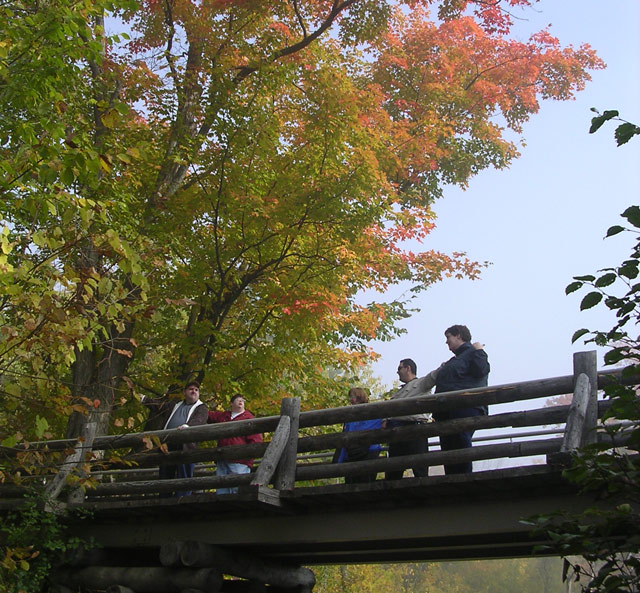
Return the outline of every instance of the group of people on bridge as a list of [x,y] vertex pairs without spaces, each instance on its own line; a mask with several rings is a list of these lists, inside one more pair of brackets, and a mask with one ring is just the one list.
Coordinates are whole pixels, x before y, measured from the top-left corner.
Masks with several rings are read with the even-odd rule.
[[[445,330],[446,344],[454,356],[423,377],[417,377],[417,364],[411,358],[401,359],[397,371],[402,387],[391,395],[389,399],[400,399],[428,395],[435,386],[435,393],[441,393],[487,386],[490,365],[482,344],[478,342],[471,343],[471,332],[465,325],[453,325]],[[423,424],[432,420],[428,414],[416,414],[378,420],[345,423],[344,431],[377,429]],[[425,454],[428,450],[428,442],[426,438],[389,443],[388,457]],[[460,433],[440,436],[440,449],[445,451],[472,447],[473,430],[468,430]],[[374,444],[364,451],[346,448],[341,449],[335,461],[358,461],[377,458],[382,448]],[[439,421],[485,415],[489,412],[485,406],[458,409],[434,414],[433,420]],[[472,462],[445,464],[445,474],[472,473]],[[348,391],[351,405],[368,402],[367,390],[357,387]],[[346,482],[359,482],[376,480],[376,475],[359,475],[346,478]],[[417,465],[411,468],[415,477],[424,477],[428,475],[428,466]],[[394,480],[403,478],[403,469],[386,472],[385,479]]]
[[[465,325],[453,325],[445,330],[446,344],[454,356],[423,377],[417,377],[417,365],[411,358],[400,360],[397,372],[402,387],[391,395],[391,400],[427,395],[435,388],[435,393],[463,390],[487,386],[490,367],[484,345],[478,342],[472,343],[470,330]],[[239,393],[232,396],[229,409],[225,411],[210,411],[200,397],[200,383],[191,380],[183,389],[183,400],[175,404],[162,399],[143,399],[143,404],[164,418],[164,429],[184,430],[191,426],[250,419],[255,417],[245,407],[245,397]],[[426,413],[390,418],[349,422],[344,425],[344,431],[369,430],[423,424],[432,420]],[[336,463],[358,461],[378,458],[382,449],[380,443],[367,446],[348,446],[337,450],[332,460]],[[391,442],[388,449],[389,457],[426,454],[429,448],[426,437],[412,440]],[[472,447],[473,430],[440,436],[440,449],[446,451]],[[250,473],[254,459],[241,459],[232,461],[217,460],[216,475],[241,474]],[[194,463],[160,465],[159,478],[165,479],[194,477]],[[433,421],[440,421],[488,414],[486,405],[459,409],[433,414]],[[219,447],[263,442],[261,434],[223,438],[218,441]],[[349,403],[355,405],[369,402],[368,390],[362,387],[355,387],[349,390]],[[468,473],[472,472],[472,462],[445,464],[445,474]],[[345,477],[346,483],[370,482],[376,479],[376,474],[363,474]],[[428,466],[417,464],[411,468],[415,477],[428,476]],[[403,478],[403,469],[385,472],[385,480],[396,480]],[[168,450],[188,450],[196,447],[195,442],[181,445],[170,445]],[[217,494],[236,493],[237,488],[217,488]],[[184,491],[174,493],[181,497],[192,493]]]

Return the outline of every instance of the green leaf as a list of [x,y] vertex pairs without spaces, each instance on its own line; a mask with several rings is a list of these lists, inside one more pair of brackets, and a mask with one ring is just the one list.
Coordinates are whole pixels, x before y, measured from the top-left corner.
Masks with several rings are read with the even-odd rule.
[[115,127],[118,117],[118,113],[115,109],[111,109],[102,114],[100,118],[103,125],[107,128],[111,128]]
[[624,304],[624,300],[614,297],[609,297],[605,300],[605,304],[610,310],[616,309],[620,307]]
[[608,352],[604,354],[604,361],[606,365],[612,364],[616,364],[625,359],[624,354],[617,349],[615,349]]
[[36,415],[36,421],[35,419],[36,424],[35,433],[38,438],[42,438],[44,434],[49,427],[48,421],[44,418],[42,418],[38,415]]
[[640,127],[628,122],[626,122],[618,126],[615,131],[614,135],[617,142],[617,146],[620,146],[626,143],[635,135],[640,134]]
[[588,329],[583,328],[581,329],[576,331],[573,335],[571,341],[572,344],[576,342],[579,338],[588,333],[590,333]]
[[586,295],[581,302],[580,306],[580,310],[585,310],[591,308],[596,305],[601,301],[603,297],[602,293],[598,292],[591,292]]
[[612,284],[616,281],[617,277],[615,273],[607,273],[597,279],[595,283],[595,287],[604,287],[608,286]]
[[574,277],[574,281],[575,280],[586,282],[592,282],[595,280],[595,276],[591,275],[585,275],[581,276],[578,276]]
[[639,272],[638,269],[638,262],[635,260],[628,260],[622,263],[624,264],[618,269],[619,276],[620,275],[630,279],[633,279],[637,277]]
[[625,230],[625,228],[619,225],[614,225],[608,229],[607,234],[606,232],[606,237],[609,237],[617,234]]
[[19,440],[17,436],[18,435],[10,435],[1,441],[0,444],[4,447],[13,447],[17,444]]
[[621,216],[627,219],[630,223],[636,227],[640,227],[640,206],[630,206],[623,212]]
[[602,114],[591,119],[591,126],[588,132],[591,134],[597,131],[605,122],[618,116],[619,116],[619,112],[616,110],[608,110]]
[[571,282],[565,289],[565,294],[567,295],[572,293],[579,289],[583,286],[583,282]]

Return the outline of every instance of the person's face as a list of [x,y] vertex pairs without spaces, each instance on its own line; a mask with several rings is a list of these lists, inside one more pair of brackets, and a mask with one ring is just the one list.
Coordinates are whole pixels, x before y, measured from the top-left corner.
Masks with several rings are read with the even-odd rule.
[[451,352],[455,352],[464,342],[460,336],[456,336],[445,332],[446,343],[448,347]]
[[245,407],[245,401],[243,397],[239,396],[234,399],[231,403],[231,409],[232,413],[236,413],[243,412]]
[[411,370],[409,366],[404,366],[401,362],[398,367],[397,372],[399,379],[402,383],[407,383],[411,378]]
[[191,385],[184,389],[184,399],[185,403],[189,404],[193,404],[197,402],[199,398],[199,389],[196,385]]
[[354,394],[349,394],[349,399],[350,405],[355,405],[358,403],[358,399],[356,395]]

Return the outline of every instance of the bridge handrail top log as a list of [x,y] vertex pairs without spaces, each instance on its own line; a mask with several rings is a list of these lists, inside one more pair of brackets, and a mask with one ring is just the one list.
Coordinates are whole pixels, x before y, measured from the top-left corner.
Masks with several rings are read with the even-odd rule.
[[[364,404],[303,412],[300,415],[300,427],[305,428],[319,425],[338,424],[346,421],[372,419],[447,410],[463,407],[474,407],[534,399],[572,393],[574,388],[574,377],[571,375],[499,385],[432,394],[428,393],[424,395],[394,400],[377,401]],[[640,376],[627,377],[623,376],[625,369],[613,369],[598,373],[598,386],[600,387],[612,380],[619,380],[624,383],[634,384],[640,382]]]
[[[340,424],[347,421],[383,418],[414,413],[426,413],[461,407],[461,396],[465,397],[463,407],[470,407],[512,402],[564,394],[573,391],[574,376],[569,375],[559,377],[535,380],[435,394],[428,394],[410,398],[372,402],[367,404],[301,412],[299,423],[300,429],[321,425]],[[274,431],[281,416],[275,415],[227,423],[209,424],[181,430],[171,429],[95,437],[92,450],[123,448],[138,446],[144,439],[157,437],[160,441],[174,444],[215,440],[229,436],[235,436]],[[0,447],[0,455],[11,456],[28,451],[47,449],[53,451],[71,449],[77,445],[78,439],[30,442],[28,446]],[[626,377],[624,368],[598,372],[598,388],[612,380],[618,380],[626,384],[634,384],[640,381],[638,376]]]

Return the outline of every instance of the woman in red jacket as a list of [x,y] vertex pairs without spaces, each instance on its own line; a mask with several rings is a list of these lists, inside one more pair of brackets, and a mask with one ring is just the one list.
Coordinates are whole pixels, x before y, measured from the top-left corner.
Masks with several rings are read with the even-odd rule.
[[[230,410],[224,411],[209,411],[208,416],[208,423],[216,423],[250,419],[254,418],[253,414],[245,409],[245,401],[242,394],[235,394],[230,401]],[[253,459],[243,459],[230,461],[224,460],[218,460],[216,466],[216,471],[217,475],[241,474],[246,474],[250,473],[253,463]],[[238,436],[220,439],[218,442],[219,447],[257,443],[262,442],[262,434],[251,434],[253,435]],[[217,494],[223,494],[238,493],[238,487],[232,488],[217,488]]]

